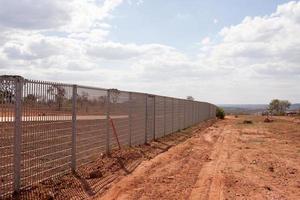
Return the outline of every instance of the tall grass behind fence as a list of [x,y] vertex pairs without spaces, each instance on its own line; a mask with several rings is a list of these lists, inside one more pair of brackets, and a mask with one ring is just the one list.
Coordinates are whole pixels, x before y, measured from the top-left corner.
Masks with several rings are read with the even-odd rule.
[[113,133],[112,123],[113,123],[121,146],[127,146],[143,144],[206,120],[215,117],[216,106],[208,103],[140,93],[121,91],[114,89],[105,89],[25,79],[19,76],[0,76],[0,198],[10,197],[13,192],[18,192],[23,188],[70,171],[78,170],[82,166],[99,158],[101,154],[108,153],[118,146],[116,137]]

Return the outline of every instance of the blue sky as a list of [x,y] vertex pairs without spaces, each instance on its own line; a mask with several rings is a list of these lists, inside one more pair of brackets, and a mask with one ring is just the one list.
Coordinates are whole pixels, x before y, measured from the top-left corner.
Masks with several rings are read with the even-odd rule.
[[278,5],[289,1],[277,0],[229,0],[223,1],[211,0],[207,1],[199,0],[163,0],[144,0],[142,4],[127,3],[120,5],[113,13],[114,17],[108,21],[114,26],[109,37],[113,41],[128,43],[134,42],[138,44],[151,43],[158,43],[175,47],[183,51],[188,51],[192,54],[194,49],[201,40],[201,39],[208,36],[218,41],[218,33],[223,27],[238,24],[247,16],[262,16],[270,14],[275,11]]
[[300,83],[300,1],[258,0],[196,1],[186,0],[44,0],[0,0],[0,74],[18,74],[27,78],[81,84],[109,88],[118,88],[122,90],[143,92],[183,98],[190,95],[201,101],[206,101],[219,104],[268,103],[272,98],[287,99],[295,103],[300,101],[300,93],[296,92]]

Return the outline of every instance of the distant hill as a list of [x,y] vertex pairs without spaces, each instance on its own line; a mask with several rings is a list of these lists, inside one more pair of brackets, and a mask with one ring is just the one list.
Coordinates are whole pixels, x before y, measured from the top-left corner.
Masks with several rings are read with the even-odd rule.
[[[227,114],[251,114],[260,113],[267,110],[268,104],[220,104],[219,107],[222,107]],[[300,103],[295,103],[297,104],[292,104],[289,110],[299,110],[300,108]]]

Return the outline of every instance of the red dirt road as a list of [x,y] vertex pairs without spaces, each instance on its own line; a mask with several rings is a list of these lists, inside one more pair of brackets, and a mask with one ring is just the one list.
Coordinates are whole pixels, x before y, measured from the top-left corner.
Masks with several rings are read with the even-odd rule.
[[[263,117],[247,116],[249,117],[231,118],[218,122],[211,127],[203,131],[199,131],[191,138],[148,161],[143,161],[140,166],[129,175],[125,176],[105,193],[95,198],[108,200],[117,199],[212,199],[300,199],[300,124],[287,120],[277,119],[272,123],[263,123]],[[244,119],[253,120],[253,124],[242,124]]]

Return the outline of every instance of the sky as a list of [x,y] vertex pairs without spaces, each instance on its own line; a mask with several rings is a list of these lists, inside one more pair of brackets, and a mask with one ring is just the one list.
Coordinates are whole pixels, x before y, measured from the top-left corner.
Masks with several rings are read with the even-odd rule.
[[299,86],[300,82],[300,1],[266,0],[232,0],[222,1],[212,0],[208,1],[190,0],[75,0],[0,0],[0,74],[17,74],[29,79],[44,80],[133,91],[183,98],[191,95],[197,100],[220,104],[254,104],[269,103],[273,98],[286,99],[294,103],[300,102]]

